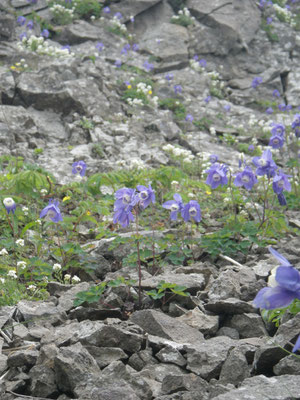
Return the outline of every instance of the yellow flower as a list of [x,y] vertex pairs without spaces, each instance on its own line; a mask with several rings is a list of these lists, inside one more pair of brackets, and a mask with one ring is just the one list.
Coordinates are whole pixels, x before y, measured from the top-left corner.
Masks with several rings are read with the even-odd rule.
[[66,196],[63,198],[63,202],[64,202],[71,199],[71,197],[70,196]]
[[130,89],[133,87],[131,85],[127,85],[127,88]]
[[86,215],[91,215],[91,213],[92,212],[88,211],[87,210]]
[[20,65],[21,67],[21,63],[19,62],[18,61],[15,65],[19,67]]
[[15,66],[11,66],[10,69],[15,70],[17,68]]
[[206,193],[207,195],[211,195],[211,191],[207,190]]
[[148,93],[150,96],[152,94],[152,90],[149,90]]

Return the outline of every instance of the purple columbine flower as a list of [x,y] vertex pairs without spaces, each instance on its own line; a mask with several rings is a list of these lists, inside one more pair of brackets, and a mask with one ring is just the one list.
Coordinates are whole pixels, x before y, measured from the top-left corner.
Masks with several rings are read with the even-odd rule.
[[193,200],[190,200],[183,208],[181,211],[181,214],[185,222],[191,221],[200,222],[201,218],[201,211],[200,206],[197,201]]
[[230,112],[231,108],[232,107],[228,104],[227,104],[223,107],[226,112]]
[[169,200],[162,204],[162,207],[171,211],[170,215],[170,219],[174,221],[177,220],[178,212],[181,212],[184,206],[182,199],[180,195],[176,193],[173,197],[175,199],[173,200]]
[[199,60],[199,56],[198,55],[194,55],[193,58],[196,62],[197,61]]
[[175,86],[174,84],[174,90],[175,94],[182,93],[182,89],[181,85],[176,84]]
[[110,12],[110,8],[107,6],[103,8],[103,12],[106,14],[109,14]]
[[123,16],[122,15],[120,12],[118,12],[114,14],[114,18],[115,17],[120,20],[121,20]]
[[187,114],[185,118],[185,121],[189,122],[193,122],[194,118],[191,114]]
[[222,165],[218,163],[214,163],[210,168],[203,172],[208,173],[208,178],[207,176],[206,184],[210,185],[212,189],[216,189],[220,184],[221,186],[226,185],[228,181],[227,174],[228,169],[226,165]]
[[27,19],[23,16],[19,16],[17,19],[17,23],[19,26],[23,26],[25,24],[26,20]]
[[209,96],[211,95],[207,96],[204,100],[204,101],[207,105],[211,100],[211,96]]
[[260,77],[254,77],[251,84],[251,87],[255,89],[263,82],[263,79]]
[[131,47],[129,43],[128,43],[122,48],[121,53],[122,54],[128,55],[127,54]]
[[271,115],[274,111],[272,107],[268,107],[265,112],[270,115],[270,113]]
[[275,175],[275,170],[278,168],[275,162],[273,161],[272,156],[270,149],[268,149],[263,152],[262,156],[258,156],[253,158],[252,160],[253,164],[257,167],[256,171],[256,175],[263,176],[261,175],[266,175],[269,177],[271,177]]
[[252,144],[251,143],[248,147],[248,151],[251,152],[255,151],[254,150],[254,145]]
[[132,44],[132,50],[136,52],[139,51],[139,45],[137,43],[133,43],[135,44]]
[[277,194],[279,194],[283,192],[283,190],[289,191],[290,193],[291,189],[291,185],[288,179],[289,177],[290,179],[291,175],[287,175],[281,170],[279,170],[273,179],[273,184],[272,184],[274,192]]
[[29,20],[27,23],[26,28],[32,30],[34,28],[34,24],[32,20]]
[[42,36],[47,39],[49,36],[49,31],[47,29],[43,29],[41,33]]
[[279,99],[280,95],[280,92],[276,89],[274,89],[272,93],[273,98],[274,97],[278,97]]
[[294,119],[291,125],[292,129],[295,129],[296,127],[300,127],[300,114],[295,114]]
[[148,72],[152,71],[154,69],[154,65],[153,64],[148,62],[149,61],[145,61],[143,65],[143,66],[146,70]]
[[298,127],[296,127],[295,130],[295,136],[298,138],[300,138],[300,128]]
[[62,217],[59,207],[59,201],[50,199],[49,202],[48,206],[47,206],[42,210],[40,214],[40,218],[46,217],[46,220],[51,220],[56,223],[63,220]]
[[282,124],[280,124],[272,123],[273,129],[272,127],[271,132],[272,134],[283,135],[285,134],[285,126]]
[[296,352],[300,347],[300,335],[299,335],[297,340],[293,348],[292,352]]
[[284,140],[284,135],[274,134],[276,135],[272,135],[269,141],[269,143],[268,145],[275,149],[277,149],[283,147],[285,139]]
[[61,50],[68,50],[69,54],[71,52],[71,48],[70,45],[65,45],[61,47]]
[[252,188],[258,181],[255,175],[251,169],[250,167],[246,167],[243,171],[237,174],[233,183],[235,186],[239,187],[243,186],[245,189],[249,190],[253,189]]
[[174,76],[172,73],[167,73],[165,77],[165,79],[168,81],[169,85],[172,80],[173,80]]
[[275,250],[271,248],[269,248],[273,255],[280,261],[281,265],[276,269],[275,282],[276,286],[270,287],[266,287],[260,290],[253,301],[254,306],[258,308],[268,309],[272,309],[286,307],[295,299],[300,299],[300,275],[299,271],[294,268],[286,259]]
[[282,103],[278,105],[278,109],[283,112],[286,111],[286,105],[283,103]]
[[126,187],[116,191],[115,196],[116,201],[115,202],[114,207],[116,211],[116,209],[125,208],[133,208],[137,202],[136,194],[136,190],[135,189],[127,188]]
[[291,111],[292,109],[292,105],[288,104],[287,103],[285,110],[286,111]]
[[25,38],[27,38],[27,33],[26,32],[22,32],[19,36],[19,38],[21,41]]
[[16,205],[15,201],[11,198],[8,197],[3,200],[3,203],[5,207],[8,214],[11,212],[14,214],[16,209]]
[[278,201],[280,205],[285,206],[287,205],[287,202],[285,197],[283,193],[279,193],[277,196]]
[[122,65],[122,61],[118,59],[118,60],[115,61],[114,65],[118,68],[120,68]]
[[219,159],[218,155],[213,154],[209,156],[209,159],[212,164],[216,163],[218,160]]
[[86,168],[87,167],[85,162],[83,161],[77,161],[79,162],[74,162],[72,165],[72,173],[75,174],[79,174],[82,178],[85,174]]
[[205,59],[200,59],[198,62],[199,65],[203,68],[205,68],[207,65],[207,63]]
[[273,20],[272,17],[268,17],[266,21],[267,25],[273,24],[272,23]]
[[149,183],[148,189],[146,186],[140,185],[137,186],[137,190],[140,192],[137,194],[137,198],[139,202],[139,203],[144,210],[152,201],[152,204],[156,203],[155,202],[155,194],[150,184]]
[[120,223],[123,228],[127,227],[130,223],[130,222],[134,220],[134,217],[131,211],[132,211],[132,208],[133,207],[129,206],[125,208],[115,208],[114,210],[113,223]]
[[101,42],[97,42],[96,46],[95,46],[98,51],[101,52],[104,48],[104,44]]

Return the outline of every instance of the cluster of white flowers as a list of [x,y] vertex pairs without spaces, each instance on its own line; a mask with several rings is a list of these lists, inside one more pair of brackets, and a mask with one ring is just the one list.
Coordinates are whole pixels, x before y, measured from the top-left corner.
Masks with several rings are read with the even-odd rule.
[[191,59],[190,60],[190,67],[194,70],[198,72],[204,72],[205,70],[205,68],[200,65],[198,61],[199,60]]
[[23,239],[17,239],[16,242],[16,244],[22,247],[25,245],[23,244],[25,244]]
[[34,291],[35,291],[37,287],[35,286],[37,285],[32,284],[27,287],[28,290],[33,292]]
[[181,10],[178,11],[178,15],[174,15],[171,17],[171,21],[174,22],[178,21],[179,20],[183,17],[190,18],[191,22],[196,20],[195,19],[195,18],[191,16],[190,12],[187,7],[186,7]]
[[220,79],[222,79],[220,74],[216,71],[212,71],[210,72],[206,72],[206,76],[210,78],[211,82],[211,84],[213,87],[217,87],[217,86],[221,88],[222,90],[224,87],[224,82]]
[[42,37],[37,37],[34,35],[32,35],[28,38],[24,37],[21,42],[17,43],[20,50],[24,50],[25,49],[33,51],[41,55],[47,55],[55,57],[73,57],[75,54],[71,52],[66,48],[64,49],[49,45],[47,41]]
[[58,4],[54,4],[50,9],[50,10],[53,14],[54,17],[60,17],[66,16],[72,18],[74,17],[74,13],[75,9],[73,6],[71,9],[67,8],[62,5]]
[[129,168],[132,169],[143,169],[145,168],[145,164],[141,159],[137,158],[132,158],[129,163]]
[[17,263],[17,267],[21,269],[25,269],[27,265],[28,264],[24,261],[18,261]]
[[8,277],[10,278],[17,279],[17,275],[15,270],[9,270],[7,274]]
[[4,278],[0,278],[0,281],[3,285],[5,283],[5,279]]
[[77,276],[75,275],[73,276],[71,282],[72,280],[72,284],[76,284],[80,282],[82,280]]
[[286,22],[292,27],[294,27],[296,26],[296,22],[293,17],[293,15],[289,9],[285,8],[282,7],[275,3],[274,2],[273,6],[276,14],[279,19],[283,19]]
[[127,101],[129,105],[134,106],[142,106],[144,104],[142,99],[134,98],[135,99],[129,98],[128,97]]
[[64,277],[64,282],[66,283],[70,283],[71,277],[71,275],[70,274],[66,274]]
[[42,195],[46,195],[48,192],[48,190],[44,188],[40,190],[40,192]]
[[170,144],[164,145],[162,149],[173,156],[183,158],[183,161],[189,163],[193,162],[192,161],[195,157],[190,150],[184,149],[174,146]]
[[8,253],[6,249],[4,248],[0,251],[0,255],[8,255]]
[[25,216],[26,215],[27,217],[29,209],[29,208],[25,206],[24,207],[23,205],[22,210]]
[[61,269],[61,265],[57,263],[55,264],[54,264],[52,269],[54,273],[55,272],[59,272]]
[[112,28],[116,28],[120,30],[122,33],[126,33],[127,31],[126,25],[122,23],[121,22],[115,15],[110,21],[110,23],[112,26]]

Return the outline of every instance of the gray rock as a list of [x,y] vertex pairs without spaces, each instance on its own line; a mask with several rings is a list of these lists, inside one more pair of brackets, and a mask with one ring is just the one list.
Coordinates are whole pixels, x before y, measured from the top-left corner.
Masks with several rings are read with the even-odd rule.
[[186,368],[191,371],[198,375],[204,379],[209,380],[212,378],[218,378],[223,364],[227,358],[229,350],[235,346],[235,342],[231,339],[223,336],[224,337],[216,337],[205,341],[204,343],[191,346],[184,346],[187,353],[187,364]]
[[231,319],[230,323],[230,327],[236,329],[239,333],[241,338],[247,338],[252,337],[263,336],[267,335],[266,329],[262,319],[260,315],[253,313],[247,313],[243,314],[234,315]]
[[20,367],[24,366],[31,367],[36,364],[37,359],[39,354],[39,350],[18,350],[9,354],[7,359],[7,363],[8,367]]
[[155,355],[161,362],[166,363],[172,363],[181,367],[184,367],[187,363],[186,359],[185,359],[179,351],[171,347],[167,346],[161,350]]
[[219,275],[217,279],[212,283],[208,293],[209,299],[211,301],[227,299],[233,297],[240,298],[240,286],[239,277],[237,273],[232,270],[228,269],[229,270],[222,271]]
[[58,391],[55,380],[55,376],[54,371],[50,368],[44,365],[36,365],[29,371],[29,375],[31,379],[30,390],[33,396],[38,397],[50,398],[57,395]]
[[157,359],[153,357],[152,350],[151,348],[147,348],[147,349],[139,351],[138,353],[133,353],[128,362],[128,366],[129,365],[137,371],[141,371],[145,366],[149,366],[158,363]]
[[[194,35],[204,34],[209,37],[207,43],[201,43],[207,41],[198,41],[198,45],[193,40],[192,45],[195,45],[194,52],[203,54],[208,53],[213,53],[217,55],[225,55],[231,51],[235,53],[239,52],[243,48],[247,49],[247,44],[251,42],[260,26],[260,12],[254,3],[250,2],[238,2],[230,3],[225,0],[218,0],[212,4],[203,0],[189,0],[187,5],[202,27],[195,31]],[[209,30],[206,28],[202,33],[200,29],[204,29],[203,25],[210,28]],[[212,30],[217,30],[217,35]],[[251,22],[247,19],[250,18]]]
[[280,360],[273,368],[274,374],[277,375],[300,375],[300,362],[299,358],[298,358],[293,355],[289,355]]
[[162,393],[168,394],[175,393],[179,391],[197,391],[202,394],[207,391],[208,387],[208,383],[203,379],[196,375],[192,373],[188,374],[180,375],[168,375],[163,379],[162,384]]
[[12,15],[6,14],[5,15],[1,14],[0,17],[0,41],[5,40],[9,40],[13,38],[16,22],[16,21],[14,17]]
[[208,303],[204,304],[204,308],[207,310],[212,312],[216,314],[234,314],[251,313],[255,311],[255,309],[251,303],[248,303],[239,299],[235,298],[225,298],[227,299],[222,299],[210,300]]
[[205,335],[214,335],[217,331],[219,327],[219,317],[214,315],[208,315],[204,313],[197,307],[178,318],[181,321],[192,327],[197,329]]
[[129,357],[128,356],[122,349],[110,347],[84,346],[93,357],[96,361],[98,365],[101,369],[105,367],[111,363],[115,361],[121,360],[125,360]]
[[227,384],[230,383],[236,386],[240,384],[246,378],[250,377],[250,368],[248,364],[247,360],[245,356],[238,347],[231,350],[229,354],[222,367],[220,374],[220,379],[219,377],[220,382]]
[[[153,310],[143,310],[134,312],[129,319],[143,328],[147,333],[169,339],[176,342],[183,343],[190,343],[203,342],[203,335],[198,331],[181,322],[176,319],[172,318],[161,312]],[[182,332],[185,332],[184,336],[182,336]]]
[[58,353],[54,359],[54,364],[55,380],[60,391],[67,392],[73,392],[78,383],[88,380],[91,376],[95,375],[99,376],[101,372],[94,358],[89,353],[79,342],[74,345],[60,348]]
[[27,320],[30,325],[44,318],[50,323],[55,323],[64,321],[66,318],[65,312],[59,312],[55,305],[51,302],[31,301],[24,300],[19,302],[17,306],[18,310],[26,322]]
[[240,338],[239,332],[236,329],[225,326],[223,326],[217,331],[216,336],[226,336],[232,339],[237,340]]
[[68,290],[62,294],[59,298],[57,308],[60,311],[66,311],[64,312],[70,311],[73,307],[74,309],[74,301],[76,297],[77,293],[88,290],[90,288],[90,284],[86,282],[82,282],[78,284],[77,284],[72,287],[69,286],[69,290]]
[[262,375],[260,375],[244,380],[242,385],[238,388],[213,398],[216,400],[241,400],[258,399],[287,400],[292,400],[290,399],[299,397],[299,378],[293,375],[285,375],[277,377],[272,377],[268,378]]
[[164,281],[170,283],[174,283],[182,286],[186,286],[188,290],[194,293],[199,290],[203,290],[205,286],[205,279],[203,275],[199,274],[194,274],[192,273],[188,275],[180,273],[172,273],[168,272],[163,274],[145,279],[142,280],[142,287],[145,288],[152,289],[156,288],[159,282]]

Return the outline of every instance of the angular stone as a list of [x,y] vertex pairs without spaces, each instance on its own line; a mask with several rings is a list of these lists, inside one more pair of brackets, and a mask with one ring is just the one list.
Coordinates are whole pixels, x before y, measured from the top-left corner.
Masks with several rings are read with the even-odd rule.
[[53,398],[53,396],[57,396],[58,391],[55,380],[55,376],[54,371],[50,368],[44,365],[36,365],[29,371],[29,375],[31,379],[30,392],[31,390],[32,395],[36,397]]
[[192,310],[181,316],[177,319],[198,330],[205,335],[214,335],[217,331],[219,327],[219,317],[212,315],[208,315],[204,313],[197,307]]
[[[159,336],[180,343],[200,343],[204,341],[203,335],[195,329],[190,327],[186,324],[175,319],[161,312],[154,310],[143,310],[134,312],[129,319],[140,326],[148,333],[152,335]],[[184,332],[184,335],[181,333]]]
[[239,332],[241,338],[247,338],[261,336],[266,336],[268,335],[264,324],[262,319],[260,315],[253,313],[247,313],[235,315],[231,318],[230,324],[230,328],[231,327],[235,329]]
[[76,297],[77,293],[88,290],[90,288],[90,284],[86,282],[82,282],[77,284],[72,287],[69,287],[69,290],[68,290],[59,297],[57,308],[60,311],[66,311],[64,312],[70,311],[73,307],[74,309],[74,301]]
[[7,364],[10,368],[13,367],[29,366],[31,367],[36,363],[39,353],[39,351],[35,350],[18,350],[13,352],[8,355]]
[[142,280],[142,287],[146,289],[155,289],[160,282],[163,281],[170,283],[173,283],[187,287],[188,291],[194,294],[198,291],[204,289],[205,285],[205,277],[201,274],[195,274],[191,273],[190,275],[179,273],[164,273],[157,276],[150,277]]
[[60,348],[60,349],[54,360],[54,364],[55,380],[60,391],[67,392],[73,392],[76,386],[82,381],[87,381],[92,375],[100,375],[101,372],[95,360],[89,353],[79,342],[74,345]]
[[293,355],[289,355],[280,360],[273,368],[273,371],[275,375],[300,375],[300,362],[299,358],[298,358]]
[[209,380],[212,378],[218,378],[223,364],[227,357],[229,350],[235,346],[235,342],[231,339],[227,337],[221,336],[223,337],[216,337],[205,341],[204,343],[191,346],[184,346],[187,353],[187,364],[186,368],[191,371],[198,375],[204,379]]
[[236,386],[240,384],[246,378],[250,377],[250,368],[246,358],[239,347],[238,347],[231,350],[229,354],[222,367],[219,380],[223,383],[230,383]]
[[179,351],[171,347],[166,347],[161,350],[155,355],[161,362],[166,363],[172,363],[181,367],[183,367],[186,365],[187,361],[182,355]]
[[235,298],[228,298],[226,299],[222,299],[210,300],[208,303],[204,304],[204,308],[207,310],[212,312],[216,314],[234,314],[251,313],[255,311],[255,309],[251,303],[248,303],[239,299]]
[[233,297],[240,298],[240,283],[238,274],[229,268],[228,270],[223,271],[219,274],[218,278],[214,280],[208,292],[209,300],[212,301],[227,299]]
[[299,377],[292,375],[284,375],[276,377],[265,377],[264,375],[260,375],[251,378],[245,379],[240,387],[215,397],[214,400],[240,400],[259,399],[285,400],[298,399],[299,397]]
[[179,391],[197,391],[202,394],[203,392],[207,391],[208,387],[208,383],[203,379],[196,375],[192,373],[188,374],[180,375],[168,375],[163,379],[162,386],[162,392],[166,394],[175,393]]
[[55,305],[51,302],[33,301],[22,300],[18,303],[17,307],[19,311],[23,317],[25,321],[28,321],[28,323],[34,323],[34,321],[39,321],[42,317],[46,319],[51,323],[60,322],[66,318],[66,314],[63,312],[59,312]]
[[99,368],[103,368],[115,361],[128,359],[128,355],[121,349],[112,347],[106,347],[88,346],[84,346],[93,357],[96,361],[99,367]]

